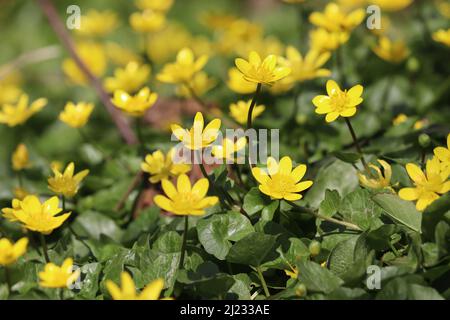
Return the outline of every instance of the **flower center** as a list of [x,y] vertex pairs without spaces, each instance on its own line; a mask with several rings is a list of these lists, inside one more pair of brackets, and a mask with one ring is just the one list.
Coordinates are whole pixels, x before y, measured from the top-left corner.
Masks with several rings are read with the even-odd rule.
[[331,99],[331,103],[334,107],[336,109],[334,110],[339,112],[343,110],[347,104],[348,100],[347,93],[346,89],[345,91],[334,92],[330,97]]
[[271,179],[268,183],[268,187],[272,190],[282,195],[293,192],[291,190],[295,187],[295,183],[294,179],[290,176],[288,175],[276,174],[272,176],[271,175]]

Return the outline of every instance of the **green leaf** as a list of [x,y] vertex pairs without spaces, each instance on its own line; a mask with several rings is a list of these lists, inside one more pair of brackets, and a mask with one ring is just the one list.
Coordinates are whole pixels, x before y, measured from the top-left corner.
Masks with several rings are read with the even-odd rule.
[[341,278],[345,274],[354,263],[354,254],[356,243],[359,237],[358,236],[354,236],[350,238],[337,244],[336,246],[332,251],[329,257],[328,262],[328,266],[331,271]]
[[256,267],[260,266],[271,252],[273,252],[273,248],[277,237],[256,232],[252,232],[244,238],[235,243],[231,248],[226,258],[226,260],[233,263],[244,264],[250,265]]
[[80,292],[77,295],[86,299],[94,299],[99,288],[99,279],[102,268],[101,264],[97,263],[89,263],[81,266],[81,272],[82,278],[84,274],[84,279],[82,279]]
[[379,194],[373,197],[373,199],[385,212],[389,217],[397,223],[403,224],[412,230],[421,233],[421,228],[422,214],[416,210],[415,206],[412,202],[403,200],[397,196],[392,194]]
[[354,223],[364,230],[373,229],[383,225],[379,218],[382,211],[380,207],[375,203],[371,200],[369,191],[362,189],[358,189],[346,195],[340,204],[339,211],[343,216],[346,221],[349,221]]
[[277,200],[275,201],[273,201],[268,205],[264,207],[261,213],[261,218],[262,220],[271,221],[273,218],[274,214],[278,207],[280,202]]
[[263,196],[257,187],[253,188],[245,195],[243,203],[243,209],[248,213],[246,214],[252,215],[260,211],[265,207],[266,203],[266,202]]
[[101,235],[105,235],[117,241],[121,239],[123,232],[117,225],[114,220],[100,213],[93,211],[87,211],[82,214],[78,215],[73,223],[73,229],[81,236],[86,236],[98,240],[100,239]]
[[321,203],[319,207],[319,214],[330,217],[334,215],[339,209],[341,200],[339,194],[336,190],[331,190],[327,189],[325,192],[325,198]]
[[342,152],[337,151],[333,152],[333,155],[340,160],[347,163],[355,163],[361,158],[360,154],[356,153]]
[[160,212],[159,207],[151,207],[141,211],[138,217],[131,222],[128,227],[125,231],[122,240],[125,243],[127,243],[137,239],[142,233],[147,233],[153,231],[157,226],[157,221],[159,220]]
[[239,213],[235,212],[229,212],[224,214],[215,214],[205,219],[198,221],[197,228],[198,235],[200,242],[208,253],[213,255],[220,260],[224,260],[228,253],[232,245],[231,241],[238,241],[254,231],[254,229],[251,223],[246,217]]
[[308,261],[298,261],[297,265],[299,272],[299,280],[306,285],[308,291],[330,293],[336,289],[343,284],[343,280],[336,276],[332,272],[325,268],[314,262]]
[[355,168],[351,165],[340,160],[336,160],[329,165],[325,167],[320,168],[316,178],[315,178],[313,186],[309,189],[305,197],[305,201],[310,204],[311,207],[315,208],[319,207],[320,203],[324,200],[326,191],[327,189],[332,190],[336,190],[340,195],[342,197],[355,189],[359,184]]

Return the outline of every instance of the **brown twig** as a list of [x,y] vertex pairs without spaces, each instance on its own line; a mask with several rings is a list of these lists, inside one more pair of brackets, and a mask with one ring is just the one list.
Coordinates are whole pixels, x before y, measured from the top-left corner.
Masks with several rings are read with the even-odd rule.
[[127,144],[133,144],[137,143],[137,138],[126,121],[112,103],[108,94],[104,89],[101,82],[89,69],[76,52],[75,46],[69,34],[66,30],[64,25],[60,19],[56,10],[51,0],[36,0],[43,12],[46,16],[52,28],[71,56],[74,61],[80,69],[87,77],[112,118],[121,135]]

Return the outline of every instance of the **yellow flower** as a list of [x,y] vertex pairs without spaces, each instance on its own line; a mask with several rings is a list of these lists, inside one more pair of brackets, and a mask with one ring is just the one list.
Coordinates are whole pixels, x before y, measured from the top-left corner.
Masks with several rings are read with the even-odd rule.
[[21,77],[17,72],[13,72],[0,79],[0,106],[7,103],[15,103],[19,97],[22,93],[22,90],[20,88]]
[[178,140],[182,141],[185,147],[192,150],[198,150],[207,147],[213,143],[217,138],[221,124],[221,119],[214,119],[204,128],[204,120],[203,116],[201,112],[197,112],[194,118],[194,122],[192,128],[189,130],[185,129],[180,126],[176,124],[171,124],[171,129],[173,134]]
[[196,96],[200,97],[202,96],[216,85],[216,81],[208,76],[206,73],[201,71],[193,76],[193,78],[189,81],[187,85],[182,83],[177,89],[177,94],[183,97],[192,98],[191,90],[193,90]]
[[363,100],[361,96],[363,92],[363,86],[357,85],[348,90],[342,91],[337,83],[332,80],[328,80],[326,85],[327,93],[329,95],[320,95],[315,97],[312,101],[316,107],[315,112],[318,114],[326,114],[325,122],[331,122],[335,120],[340,116],[345,117],[352,117],[357,111],[356,107],[361,104]]
[[432,37],[434,41],[439,42],[447,46],[448,47],[450,47],[450,29],[444,30],[445,29],[441,29],[433,33]]
[[377,46],[373,48],[373,51],[382,59],[389,62],[396,63],[400,63],[408,57],[410,53],[404,42],[402,41],[393,42],[387,37],[383,36],[379,38],[379,42]]
[[[19,199],[17,200],[23,200],[27,195],[31,195],[30,194],[25,188],[19,187],[15,187],[13,190],[14,199],[15,198]],[[11,218],[14,220],[14,217]]]
[[[87,67],[94,75],[98,77],[102,76],[106,69],[107,65],[107,61],[105,53],[102,47],[96,43],[88,42],[82,42],[76,45],[76,49],[77,53],[81,59]],[[80,85],[85,85],[88,83],[88,79],[83,72],[79,69],[77,65],[73,59],[68,58],[63,61],[62,66],[63,71],[68,78],[75,84]]]
[[165,15],[158,12],[150,9],[143,10],[145,11],[132,13],[129,20],[129,21],[132,28],[136,31],[142,33],[152,32],[157,31],[163,28],[166,21]]
[[324,28],[328,31],[333,32],[350,32],[360,24],[364,20],[365,14],[365,9],[357,9],[347,14],[346,14],[338,4],[334,3],[330,3],[325,7],[324,12],[313,12],[309,18],[310,22],[318,27]]
[[292,266],[288,263],[291,270],[284,270],[285,274],[291,278],[292,279],[297,279],[299,274],[299,272],[297,268]]
[[28,243],[28,239],[24,237],[19,240],[15,243],[10,242],[7,238],[0,239],[0,266],[7,266],[17,261],[26,251]]
[[109,280],[106,281],[106,286],[110,294],[114,300],[158,300],[163,289],[164,285],[164,280],[159,278],[159,279],[154,280],[150,283],[142,290],[140,294],[136,294],[135,284],[130,274],[126,272],[121,272],[121,288],[114,283],[113,281]]
[[243,94],[247,94],[254,93],[256,90],[257,84],[245,80],[244,76],[237,68],[233,67],[228,70],[228,78],[229,78],[227,82],[228,87],[233,91],[237,93]]
[[448,134],[447,139],[447,148],[443,147],[436,147],[434,150],[434,154],[436,158],[438,158],[441,163],[441,171],[443,171],[445,175],[446,174],[450,175],[450,134]]
[[153,106],[158,98],[158,94],[150,91],[149,87],[143,87],[138,93],[131,97],[127,92],[121,90],[117,90],[114,92],[114,96],[111,100],[115,106],[130,115],[135,117],[139,117],[144,115],[147,110]]
[[348,41],[349,37],[349,32],[336,31],[330,32],[323,28],[317,28],[310,31],[309,35],[311,43],[311,49],[320,52],[333,51],[340,47],[340,45],[344,44]]
[[223,139],[223,140],[221,145],[214,145],[212,148],[212,152],[213,156],[219,159],[224,159],[229,163],[234,163],[235,159],[234,154],[239,151],[245,148],[246,144],[246,139],[245,137],[241,137],[235,142],[232,140],[227,138]]
[[188,172],[191,170],[191,166],[189,164],[181,163],[174,163],[173,158],[175,155],[175,149],[171,149],[166,156],[159,150],[147,155],[144,162],[141,163],[141,170],[150,174],[149,182],[156,183],[164,179],[168,179]]
[[207,178],[203,178],[199,180],[192,186],[188,176],[182,173],[177,179],[177,184],[176,188],[170,181],[166,179],[162,180],[162,189],[167,196],[159,195],[155,196],[154,201],[156,205],[163,209],[176,215],[193,215],[198,216],[204,214],[206,208],[213,206],[218,202],[218,197],[214,196],[206,196],[209,188],[209,182]]
[[67,288],[75,282],[79,278],[80,274],[80,270],[73,271],[73,258],[66,258],[60,267],[52,263],[47,263],[44,268],[44,271],[39,272],[40,286],[47,288]]
[[194,74],[198,72],[204,67],[208,60],[208,56],[204,55],[200,56],[197,60],[194,59],[194,55],[191,49],[187,48],[183,48],[183,49],[179,51],[176,58],[176,62],[164,65],[163,70],[157,75],[157,79],[162,82],[167,83],[186,83],[190,81],[194,75]]
[[160,11],[164,12],[170,9],[173,4],[174,0],[135,0],[135,4],[139,9],[143,10],[147,9],[151,9],[156,11]]
[[384,170],[384,174],[381,172],[380,168],[372,164],[369,164],[369,167],[375,170],[377,177],[368,177],[362,173],[358,173],[359,182],[363,186],[372,189],[379,189],[390,188],[390,182],[392,175],[392,170],[390,165],[385,161],[377,158],[378,163],[382,166]]
[[285,77],[291,73],[290,68],[286,67],[277,66],[277,57],[274,55],[269,55],[262,61],[258,53],[252,50],[249,55],[249,60],[247,61],[241,58],[235,59],[235,63],[240,72],[244,75],[244,79],[251,82],[264,84],[271,85],[275,82]]
[[279,163],[273,158],[269,157],[267,161],[267,171],[257,167],[252,168],[252,173],[259,184],[259,190],[273,199],[284,199],[290,201],[295,201],[301,199],[302,196],[299,192],[307,190],[314,182],[309,180],[300,182],[306,172],[306,165],[302,164],[292,169],[292,160],[287,155],[281,159]]
[[105,11],[89,10],[86,15],[81,15],[80,28],[74,30],[79,34],[85,36],[104,36],[110,33],[117,27],[118,23],[117,15],[112,11],[107,10]]
[[320,53],[314,50],[310,50],[304,58],[301,54],[295,47],[289,46],[286,51],[286,53],[288,64],[292,71],[290,77],[293,77],[294,80],[301,82],[321,77],[328,77],[331,75],[331,71],[327,69],[321,68],[326,62],[330,59],[331,55],[329,52]]
[[402,113],[400,114],[393,119],[393,122],[394,126],[400,125],[400,124],[405,122],[406,120],[407,122],[408,116]]
[[271,55],[281,56],[284,50],[284,45],[280,41],[280,40],[272,36],[265,37],[259,36],[252,36],[250,39],[243,41],[236,48],[235,53],[240,56],[248,56],[251,51],[254,51],[258,53],[260,57]]
[[168,62],[176,55],[178,51],[185,47],[190,46],[191,36],[189,32],[182,26],[174,23],[170,23],[170,24],[160,31],[156,33],[152,33],[148,35],[148,39],[146,47],[146,52],[148,56],[151,61],[157,64],[163,64]]
[[371,0],[370,3],[376,5],[378,5],[382,10],[394,12],[392,11],[398,11],[403,9],[409,6],[413,1],[414,0]]
[[447,0],[437,0],[436,4],[437,8],[441,15],[445,17],[450,19],[450,3],[447,2]]
[[122,66],[126,66],[130,62],[135,62],[141,65],[142,58],[134,52],[128,48],[122,46],[117,43],[113,42],[108,42],[105,46],[105,50],[108,57],[114,64]]
[[24,198],[24,200],[13,199],[12,204],[12,208],[6,208],[2,209],[4,216],[11,221],[18,221],[23,224],[24,227],[32,231],[35,231],[46,235],[51,233],[55,229],[61,226],[68,217],[70,216],[71,212],[60,214],[62,210],[59,206],[59,201],[57,196],[53,197],[47,200],[43,203],[40,202],[39,198],[33,195],[29,195]]
[[61,171],[62,170],[64,165],[61,161],[55,160],[50,162],[50,168],[53,170],[57,170]]
[[60,120],[65,123],[69,126],[73,128],[79,128],[84,126],[87,122],[94,108],[94,104],[92,103],[80,102],[76,104],[72,102],[68,102],[65,106],[63,111],[59,115]]
[[104,83],[105,89],[109,92],[113,92],[116,90],[122,90],[129,93],[133,93],[143,86],[149,77],[151,72],[150,66],[146,65],[139,65],[137,62],[133,61],[127,64],[124,68],[117,68],[114,73],[114,77],[110,77],[106,78]]
[[[250,106],[251,102],[251,100],[245,101],[240,100],[240,101],[230,104],[229,108],[230,110],[230,114],[236,122],[237,122],[242,125],[244,125],[247,123],[247,119]],[[256,105],[253,110],[252,116],[252,120],[256,119],[265,109],[265,105]]]
[[414,123],[413,127],[415,130],[419,130],[427,126],[428,126],[428,120],[426,119],[421,119],[423,120],[419,120]]
[[434,157],[427,161],[425,173],[420,169],[420,167],[412,163],[407,163],[406,168],[407,172],[416,187],[406,188],[402,188],[399,192],[400,198],[410,201],[417,200],[416,206],[417,210],[422,211],[433,202],[438,199],[440,195],[444,194],[450,190],[450,181],[447,181],[449,174],[448,172],[442,172],[440,163],[438,158]]
[[19,99],[15,105],[11,104],[5,104],[0,107],[0,123],[7,124],[10,128],[24,123],[33,115],[41,110],[47,103],[47,99],[43,98],[40,98],[32,102],[30,106],[29,104],[28,106],[29,98],[27,94],[22,94]]
[[81,181],[89,174],[89,170],[84,170],[74,175],[75,166],[72,161],[65,169],[63,173],[55,168],[51,168],[55,176],[48,179],[48,186],[50,190],[59,195],[62,195],[69,198],[74,196],[78,191]]
[[12,166],[15,171],[20,171],[29,167],[30,166],[28,150],[25,144],[21,143],[17,147],[12,156]]

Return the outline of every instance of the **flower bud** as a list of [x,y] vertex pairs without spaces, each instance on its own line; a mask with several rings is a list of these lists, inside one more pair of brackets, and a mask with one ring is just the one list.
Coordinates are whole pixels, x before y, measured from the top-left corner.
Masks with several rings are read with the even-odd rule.
[[307,292],[307,289],[305,285],[303,284],[298,284],[296,287],[295,292],[298,297],[302,297],[306,296]]
[[312,257],[316,256],[320,253],[321,249],[321,245],[320,242],[313,240],[309,245],[309,250]]
[[419,143],[422,148],[428,148],[431,142],[430,136],[427,134],[423,133],[419,135],[418,140]]

